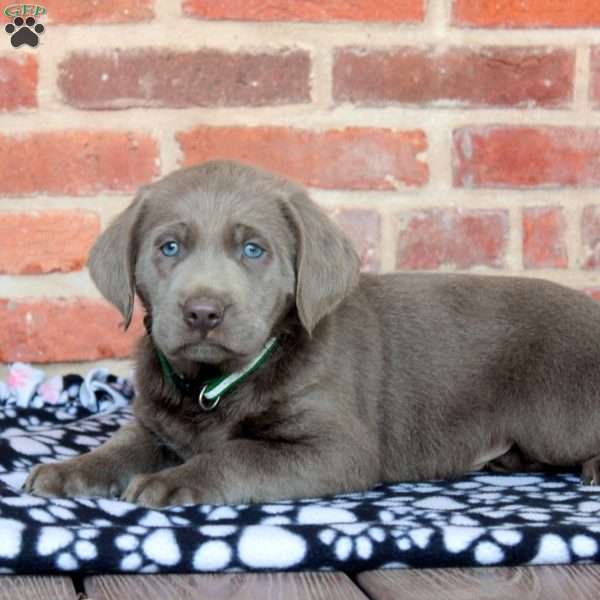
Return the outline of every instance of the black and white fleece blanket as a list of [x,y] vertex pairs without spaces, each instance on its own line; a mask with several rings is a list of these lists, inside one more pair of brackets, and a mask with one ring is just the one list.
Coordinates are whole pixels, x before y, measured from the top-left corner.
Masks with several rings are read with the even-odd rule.
[[95,448],[132,415],[128,406],[134,392],[129,382],[97,369],[84,378],[74,375],[46,378],[43,372],[18,363],[11,368],[7,382],[0,384],[0,573],[38,573],[195,572],[334,569],[350,572],[377,568],[544,564],[600,561],[600,487],[582,487],[576,474],[551,475],[533,474],[502,476],[481,471],[454,481],[383,485],[366,492],[333,497],[255,505],[216,506],[202,505],[153,510],[111,499],[43,499],[19,491],[29,470],[35,463],[62,460]]

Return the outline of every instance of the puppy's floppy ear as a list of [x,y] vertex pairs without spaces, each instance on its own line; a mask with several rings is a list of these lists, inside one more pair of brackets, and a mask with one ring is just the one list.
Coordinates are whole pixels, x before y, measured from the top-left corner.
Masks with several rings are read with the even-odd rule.
[[141,188],[130,206],[113,220],[109,226],[99,237],[92,248],[88,260],[88,265],[92,279],[104,297],[114,305],[120,311],[124,318],[124,329],[128,328],[131,322],[133,312],[135,292],[135,264],[137,256],[138,244],[136,228],[148,188]]
[[320,320],[334,309],[350,292],[358,284],[360,263],[359,258],[351,242],[336,224],[312,201],[304,191],[297,190],[283,201],[295,230],[296,242],[296,306],[301,323],[310,335]]

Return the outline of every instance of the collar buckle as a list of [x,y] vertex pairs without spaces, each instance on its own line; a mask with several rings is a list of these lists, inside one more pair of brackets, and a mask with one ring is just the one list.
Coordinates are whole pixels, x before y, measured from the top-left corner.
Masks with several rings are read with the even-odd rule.
[[211,399],[205,398],[205,393],[207,389],[208,384],[203,387],[198,396],[198,404],[205,412],[209,412],[215,409],[219,403],[222,395],[218,395]]

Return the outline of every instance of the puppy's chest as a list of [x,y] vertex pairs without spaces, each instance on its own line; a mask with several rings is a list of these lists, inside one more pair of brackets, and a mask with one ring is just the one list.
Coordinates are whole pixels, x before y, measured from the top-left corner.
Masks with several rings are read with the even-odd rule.
[[197,454],[212,451],[232,439],[248,439],[266,441],[279,441],[286,437],[283,432],[287,429],[289,417],[273,407],[256,406],[246,398],[244,400],[232,398],[230,402],[223,403],[212,411],[205,412],[193,401],[185,401],[179,406],[166,406],[161,402],[154,403],[152,409],[146,405],[135,411],[138,419],[157,436],[161,444],[177,454],[181,459],[186,460]]
[[223,422],[221,415],[214,413],[201,413],[199,408],[195,413],[172,414],[163,412],[158,412],[150,427],[159,438],[161,442],[185,460],[196,454],[209,451],[226,441],[229,437],[230,426]]
[[157,436],[161,444],[173,451],[181,458],[185,460],[197,454],[211,451],[233,437],[238,423],[245,418],[246,412],[239,406],[229,406],[221,405],[212,411],[205,411],[195,402],[188,399],[184,400],[177,406],[167,405],[160,399],[156,399],[153,403],[137,407],[136,415],[143,425]]

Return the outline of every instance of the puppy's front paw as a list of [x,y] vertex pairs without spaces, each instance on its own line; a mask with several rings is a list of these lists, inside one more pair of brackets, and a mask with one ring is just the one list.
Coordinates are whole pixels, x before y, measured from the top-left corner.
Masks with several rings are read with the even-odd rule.
[[143,506],[156,508],[176,505],[205,503],[210,501],[204,490],[176,474],[176,469],[155,474],[137,476],[132,479],[122,496],[122,500],[139,504]]
[[81,496],[90,496],[113,497],[118,496],[121,492],[118,482],[113,479],[103,470],[87,468],[77,459],[65,462],[52,464],[39,464],[32,469],[23,487],[26,492],[36,495],[48,497]]

